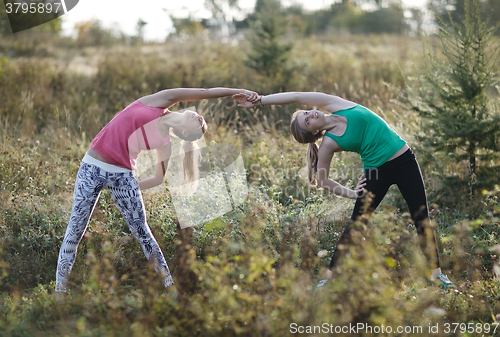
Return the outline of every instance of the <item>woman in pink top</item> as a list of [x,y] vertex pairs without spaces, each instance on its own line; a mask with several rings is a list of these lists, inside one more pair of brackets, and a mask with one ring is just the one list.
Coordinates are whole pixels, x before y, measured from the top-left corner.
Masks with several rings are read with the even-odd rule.
[[[85,232],[91,215],[102,189],[107,188],[127,223],[132,233],[139,241],[148,260],[154,263],[156,270],[160,275],[166,288],[174,284],[163,254],[147,224],[143,200],[140,190],[157,186],[163,182],[171,152],[170,137],[170,129],[178,137],[184,140],[183,148],[185,153],[183,165],[184,175],[191,181],[195,181],[194,141],[202,137],[207,127],[204,119],[195,112],[187,110],[181,113],[167,110],[174,104],[183,101],[192,101],[229,96],[239,93],[244,93],[256,99],[257,94],[243,89],[221,88],[200,89],[190,88],[178,88],[164,90],[148,96],[141,97],[116,115],[99,133],[94,139],[80,166],[75,185],[72,211],[59,254],[56,277],[56,293],[65,292],[70,272],[76,257],[78,245]],[[136,163],[140,150],[156,149],[158,158],[155,175],[139,182],[132,172],[136,169]]]

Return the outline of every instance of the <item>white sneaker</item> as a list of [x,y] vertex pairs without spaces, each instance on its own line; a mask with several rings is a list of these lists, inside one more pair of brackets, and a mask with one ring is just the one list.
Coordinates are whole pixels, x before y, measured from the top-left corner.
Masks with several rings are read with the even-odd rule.
[[447,276],[441,273],[439,273],[439,274],[431,276],[431,281],[438,284],[442,289],[446,290],[449,288],[456,288],[456,286],[451,282]]
[[319,281],[316,286],[316,290],[317,290],[323,287],[328,283],[334,280],[334,278],[326,278],[319,280]]

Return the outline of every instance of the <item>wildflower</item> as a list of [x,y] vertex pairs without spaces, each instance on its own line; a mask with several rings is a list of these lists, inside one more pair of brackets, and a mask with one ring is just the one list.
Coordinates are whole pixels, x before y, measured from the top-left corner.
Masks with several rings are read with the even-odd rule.
[[273,142],[275,142],[275,139],[273,138],[270,140]]
[[210,215],[207,215],[206,218],[209,219],[210,219]]
[[236,290],[238,289],[238,285],[234,284],[236,285],[233,285],[233,289]]
[[327,256],[327,252],[328,253],[326,250],[320,250],[317,254],[317,256],[321,258]]
[[261,132],[261,135],[265,135],[265,132]]
[[35,144],[36,142],[36,145],[38,145],[40,144],[39,140],[36,140]]
[[236,134],[239,132],[236,130],[233,131],[235,135]]
[[165,204],[163,204],[162,207],[165,208],[168,206]]

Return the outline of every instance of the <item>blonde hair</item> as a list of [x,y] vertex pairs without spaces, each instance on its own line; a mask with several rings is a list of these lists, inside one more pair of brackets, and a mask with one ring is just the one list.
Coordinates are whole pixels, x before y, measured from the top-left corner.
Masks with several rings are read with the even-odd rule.
[[318,151],[319,149],[316,143],[317,140],[323,137],[323,132],[319,132],[316,134],[307,131],[300,127],[297,118],[301,114],[307,110],[298,110],[293,114],[292,119],[290,126],[290,130],[294,138],[300,143],[308,144],[306,159],[308,171],[308,180],[311,185],[315,186],[317,183],[317,173]]
[[191,183],[195,182],[198,178],[199,172],[198,167],[201,161],[201,154],[198,145],[194,142],[201,138],[206,132],[208,127],[205,121],[201,127],[200,132],[194,133],[189,134],[187,137],[182,135],[183,134],[173,127],[173,132],[176,136],[184,141],[182,147],[184,154],[183,163],[183,167],[184,179]]

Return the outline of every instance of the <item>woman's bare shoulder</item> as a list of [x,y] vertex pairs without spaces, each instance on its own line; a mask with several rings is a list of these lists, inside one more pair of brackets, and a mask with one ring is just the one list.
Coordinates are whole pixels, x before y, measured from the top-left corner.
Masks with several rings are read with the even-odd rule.
[[336,152],[340,152],[343,151],[336,141],[331,138],[327,136],[323,136],[318,152],[319,156],[321,153],[328,154],[332,154]]

